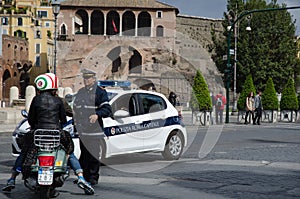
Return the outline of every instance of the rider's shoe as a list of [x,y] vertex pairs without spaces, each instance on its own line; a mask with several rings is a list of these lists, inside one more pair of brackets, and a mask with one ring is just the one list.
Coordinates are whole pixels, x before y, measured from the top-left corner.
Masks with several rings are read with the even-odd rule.
[[50,192],[50,198],[54,198],[58,197],[60,193],[58,193],[60,192],[55,189],[51,189]]
[[84,190],[85,194],[89,195],[93,195],[94,194],[94,190],[91,186],[83,177],[79,177],[78,180],[77,184],[78,186],[79,187]]
[[14,178],[10,178],[7,182],[6,186],[2,188],[2,191],[5,193],[10,193],[13,188],[14,190],[15,186],[15,179]]

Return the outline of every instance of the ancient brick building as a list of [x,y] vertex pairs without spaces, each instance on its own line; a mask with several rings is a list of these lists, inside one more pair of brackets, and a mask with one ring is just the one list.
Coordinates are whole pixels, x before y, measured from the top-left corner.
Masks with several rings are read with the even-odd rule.
[[27,72],[32,67],[32,63],[28,59],[28,42],[24,39],[16,37],[12,37],[7,35],[2,35],[1,48],[2,46],[1,52],[2,50],[2,56],[0,56],[0,82],[2,83],[2,87],[0,87],[0,100],[6,102],[8,101],[10,91],[10,87],[15,86],[19,87],[20,94],[20,98],[24,98],[26,85],[28,85],[29,79]]
[[[80,70],[83,68],[88,68],[97,72],[98,79],[130,80],[135,87],[141,87],[147,89],[155,87],[157,91],[161,92],[167,95],[171,91],[175,91],[180,97],[183,102],[188,102],[191,90],[191,82],[196,69],[203,71],[203,74],[212,80],[209,86],[212,90],[218,90],[223,86],[215,84],[215,79],[221,80],[216,68],[207,51],[200,36],[200,41],[188,34],[184,29],[184,24],[178,23],[178,9],[172,6],[152,0],[141,0],[137,1],[127,0],[114,0],[116,1],[104,0],[100,1],[92,0],[88,3],[83,0],[67,0],[61,3],[61,11],[58,17],[58,32],[59,36],[58,47],[58,62],[57,73],[61,80],[61,86],[66,87],[70,87],[76,92],[82,85],[82,80],[80,76]],[[207,32],[216,26],[210,24],[219,23],[215,21],[206,22],[207,24]],[[176,31],[176,28],[182,29],[182,32]],[[209,42],[208,35],[205,43]],[[201,25],[201,20],[197,19]],[[194,17],[190,17],[192,21]]]

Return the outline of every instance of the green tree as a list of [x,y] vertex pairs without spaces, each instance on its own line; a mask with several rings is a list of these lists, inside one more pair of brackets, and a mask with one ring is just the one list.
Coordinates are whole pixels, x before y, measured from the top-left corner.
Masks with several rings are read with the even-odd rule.
[[282,94],[280,104],[280,109],[283,110],[298,110],[298,102],[295,90],[294,82],[292,78],[290,78],[284,88]]
[[237,105],[238,110],[245,110],[246,99],[249,93],[252,92],[253,92],[254,96],[255,94],[255,87],[253,83],[253,80],[251,75],[248,75],[244,83],[243,88],[238,100]]
[[300,110],[300,93],[299,93],[297,98],[298,102],[298,110]]
[[[247,20],[249,16],[245,16],[237,22],[239,31],[237,43],[238,48],[237,59],[237,93],[241,92],[243,86],[238,82],[243,82],[250,73],[252,75],[254,84],[257,89],[264,90],[265,85],[268,78],[266,77],[272,77],[276,91],[281,92],[283,88],[281,87],[287,82],[290,77],[294,76],[297,65],[296,56],[295,56],[297,49],[296,42],[294,42],[295,36],[295,21],[292,20],[292,17],[288,10],[283,10],[279,11],[259,12],[252,13],[250,20]],[[227,68],[227,60],[222,59],[223,55],[227,54],[227,36],[228,34],[227,27],[233,17],[234,13],[238,13],[238,16],[246,10],[258,10],[270,8],[275,8],[286,7],[285,4],[279,5],[276,0],[272,0],[268,3],[264,0],[250,0],[246,1],[240,0],[228,0],[227,10],[230,11],[231,15],[224,13],[223,28],[224,29],[223,36],[225,37],[216,37],[217,33],[212,32],[212,37],[215,45],[211,48],[212,53],[212,57],[221,73]],[[233,32],[230,39],[231,47],[233,48],[234,41]],[[250,32],[245,30],[248,25],[250,25],[252,30]],[[234,56],[231,56],[231,64],[233,67],[234,61]],[[231,90],[233,79],[231,76]]]
[[276,93],[276,92],[272,78],[269,78],[266,85],[264,92],[263,90],[262,100],[263,108],[266,110],[278,110],[279,104],[278,99]]
[[207,110],[211,110],[212,106],[212,103],[209,90],[206,82],[203,76],[199,70],[198,69],[194,78],[193,89],[193,91],[190,102],[192,110],[201,110],[199,111]]

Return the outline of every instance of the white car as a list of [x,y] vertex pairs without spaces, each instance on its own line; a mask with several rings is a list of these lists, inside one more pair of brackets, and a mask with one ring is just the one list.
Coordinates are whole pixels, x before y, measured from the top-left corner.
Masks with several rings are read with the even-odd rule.
[[168,160],[173,160],[177,159],[181,156],[183,149],[187,144],[187,134],[181,116],[176,109],[163,94],[142,90],[114,90],[106,89],[110,97],[111,97],[110,102],[113,114],[113,118],[104,118],[103,120],[105,137],[104,138],[103,151],[103,157],[109,157],[115,155],[132,153],[136,152],[157,151],[162,152],[163,157]]

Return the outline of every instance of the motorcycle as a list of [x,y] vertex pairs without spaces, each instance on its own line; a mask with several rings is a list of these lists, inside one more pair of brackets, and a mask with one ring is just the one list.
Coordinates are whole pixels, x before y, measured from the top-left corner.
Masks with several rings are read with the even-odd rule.
[[[27,133],[30,131],[30,126],[27,119],[28,115],[27,111],[22,109],[21,114],[24,118],[19,122],[14,131],[12,134],[12,156],[16,157],[20,155],[21,149],[20,138],[21,138]],[[67,117],[67,123],[63,125],[63,130],[69,132],[73,140],[74,144],[74,153],[78,160],[81,154],[80,147],[79,135],[74,126],[74,121],[72,117]]]
[[[39,193],[41,199],[46,199],[50,198],[51,193],[54,189],[54,188],[63,186],[64,182],[69,176],[69,168],[67,164],[68,161],[67,156],[61,145],[60,140],[61,132],[58,130],[39,129],[34,131],[33,135],[34,141],[34,145],[39,149],[36,156],[37,158],[35,162],[30,168],[30,176],[24,180],[24,185],[29,189],[34,192]],[[13,133],[12,152],[13,156],[18,156],[21,151],[21,145],[20,141],[23,136],[30,131],[30,127],[28,123],[27,117],[28,117],[27,111],[23,110],[22,109],[21,113],[24,118],[17,126]],[[71,134],[74,144],[74,153],[79,159],[80,153],[79,141],[79,137],[74,127],[72,118],[68,117],[68,122],[64,125],[63,130],[67,131]]]
[[67,164],[68,159],[65,151],[62,147],[60,142],[61,132],[58,130],[39,129],[34,131],[34,144],[38,149],[36,162],[30,166],[30,176],[24,180],[24,185],[31,190],[39,193],[41,199],[49,199],[51,195],[53,195],[52,191],[57,187],[63,186],[64,182],[69,176],[69,168]]

